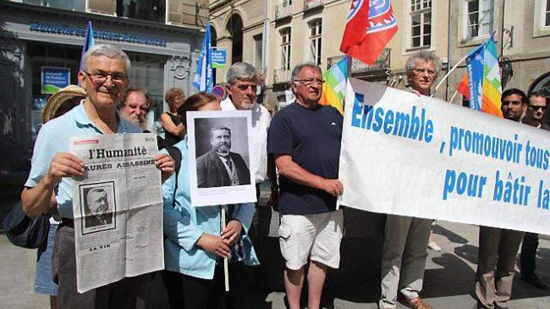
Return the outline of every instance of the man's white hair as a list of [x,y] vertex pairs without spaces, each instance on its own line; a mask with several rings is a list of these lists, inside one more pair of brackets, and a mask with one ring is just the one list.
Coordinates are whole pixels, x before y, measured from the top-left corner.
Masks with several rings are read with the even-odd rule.
[[436,76],[438,76],[440,72],[441,68],[441,62],[438,56],[434,53],[430,51],[426,50],[420,50],[410,55],[406,62],[406,70],[407,74],[410,74],[415,67],[417,58],[418,59],[422,59],[428,62],[429,61],[433,62],[435,64],[436,72]]
[[110,58],[114,58],[119,59],[124,61],[126,70],[126,74],[129,74],[131,68],[131,64],[130,60],[128,56],[125,52],[118,48],[112,45],[108,44],[98,44],[90,48],[84,55],[82,60],[83,64],[82,70],[87,70],[88,62],[90,57],[105,56]]

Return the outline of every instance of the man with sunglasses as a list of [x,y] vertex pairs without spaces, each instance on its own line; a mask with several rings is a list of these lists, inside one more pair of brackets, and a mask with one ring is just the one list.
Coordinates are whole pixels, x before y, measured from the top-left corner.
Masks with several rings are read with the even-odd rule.
[[[260,185],[266,179],[267,173],[268,158],[267,153],[267,134],[271,121],[271,117],[266,108],[262,105],[257,103],[257,93],[259,81],[258,71],[251,64],[244,62],[237,62],[230,67],[226,76],[226,88],[228,95],[220,104],[222,110],[226,111],[231,110],[248,110],[251,112],[252,126],[252,132],[248,132],[252,137],[252,141],[250,157],[250,165],[256,186],[256,193],[258,201],[260,196]],[[231,264],[230,270],[232,270],[230,285],[238,288],[232,288],[229,295],[229,308],[239,308],[244,306],[245,297],[248,290],[251,274],[252,276],[252,267],[245,265],[241,262]],[[257,202],[255,208],[253,204],[242,204],[239,211],[247,213],[243,217],[249,218],[250,222],[242,225],[250,226],[254,229],[258,230],[258,222],[259,213]],[[249,233],[252,231],[243,231]]]
[[[420,218],[394,215],[387,215],[386,219],[384,241],[381,265],[381,293],[379,303],[379,309],[392,309],[396,307],[398,292],[402,294],[410,307],[417,309],[431,309],[432,307],[419,296],[423,286],[423,279],[427,255],[427,249],[433,220]],[[433,85],[441,68],[440,60],[435,54],[429,51],[422,50],[411,55],[406,62],[406,69],[410,91],[418,95],[430,96]]]
[[531,125],[540,128],[548,130],[550,129],[544,122],[546,114],[547,105],[547,101],[545,95],[541,92],[536,91],[530,94],[526,111],[525,109],[525,114],[521,121],[523,123]]
[[222,110],[250,110],[252,114],[252,145],[250,162],[256,185],[256,192],[258,199],[260,192],[260,184],[266,179],[267,173],[267,134],[271,120],[271,117],[267,109],[263,105],[256,103],[259,79],[258,72],[251,64],[244,62],[237,62],[230,67],[227,74],[227,83],[226,87],[228,94],[227,98],[220,103]]
[[[541,290],[548,290],[548,286],[540,281],[539,277],[535,274],[536,266],[536,255],[539,244],[539,235],[535,233],[530,233],[526,232],[524,236],[521,248],[520,262],[521,278],[524,281]],[[547,103],[546,96],[541,92],[535,91],[530,94],[527,108],[525,111],[525,115],[520,122],[539,128],[546,130],[550,130],[550,126],[546,125],[544,121],[546,115]]]
[[320,67],[314,64],[302,64],[293,69],[291,79],[291,86],[296,98],[295,102],[278,112],[273,118],[268,138],[268,153],[274,156],[279,173],[280,189],[279,210],[282,215],[279,230],[280,249],[285,260],[284,280],[287,297],[291,309],[300,309],[300,297],[304,279],[304,266],[309,263],[307,278],[308,284],[308,309],[320,309],[320,301],[328,267],[338,269],[340,262],[340,245],[343,227],[343,217],[342,210],[336,211],[336,199],[344,190],[342,183],[338,179],[339,158],[343,119],[339,112],[334,107],[318,105],[322,92],[323,77]]
[[[143,132],[140,128],[121,117],[117,112],[117,104],[127,90],[129,82],[127,77],[130,69],[130,60],[124,52],[114,46],[106,44],[99,44],[89,49],[83,57],[83,66],[78,75],[78,79],[87,94],[82,103],[63,115],[46,123],[40,131],[35,143],[30,174],[21,197],[23,210],[32,217],[48,211],[52,203],[56,203],[62,220],[56,235],[52,258],[52,273],[59,285],[58,304],[60,308],[145,308],[145,299],[149,275],[128,278],[82,293],[77,292],[75,242],[73,215],[72,178],[82,177],[85,172],[84,162],[70,152],[70,138],[75,137],[90,136],[102,134],[118,134]],[[155,165],[161,170],[163,181],[173,174],[175,164],[172,158],[165,154],[160,154],[155,157]],[[55,191],[55,201],[51,200]]]

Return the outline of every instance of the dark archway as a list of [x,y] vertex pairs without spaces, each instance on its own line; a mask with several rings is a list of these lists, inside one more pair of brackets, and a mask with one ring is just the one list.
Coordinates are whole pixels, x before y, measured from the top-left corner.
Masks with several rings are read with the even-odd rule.
[[227,30],[230,34],[232,38],[232,64],[238,62],[242,62],[243,44],[243,23],[241,17],[237,14],[233,14],[230,19],[227,26]]
[[211,26],[210,25],[211,37],[211,45],[212,47],[216,47],[217,45],[217,38],[218,36],[215,27]]
[[528,94],[530,94],[535,91],[541,92],[548,98],[546,99],[550,98],[550,72],[549,72],[540,76],[533,82],[529,88]]
[[[218,36],[215,27],[211,26],[210,25],[211,39],[211,46],[214,50],[217,46],[217,40]],[[213,76],[214,84],[216,84],[217,70],[218,69],[213,68],[212,73],[213,71]]]

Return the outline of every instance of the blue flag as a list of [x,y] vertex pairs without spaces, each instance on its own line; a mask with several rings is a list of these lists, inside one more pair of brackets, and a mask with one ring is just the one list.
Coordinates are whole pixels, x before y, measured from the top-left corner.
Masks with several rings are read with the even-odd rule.
[[94,40],[94,35],[92,27],[92,22],[88,20],[85,38],[83,46],[81,55],[80,70],[82,69],[84,64],[83,64],[82,60],[84,55],[89,49],[95,45]]
[[198,59],[197,68],[193,81],[193,85],[198,91],[211,93],[213,88],[213,74],[212,70],[211,47],[211,43],[210,24],[208,21],[206,27],[206,32],[203,40],[202,45],[201,51]]

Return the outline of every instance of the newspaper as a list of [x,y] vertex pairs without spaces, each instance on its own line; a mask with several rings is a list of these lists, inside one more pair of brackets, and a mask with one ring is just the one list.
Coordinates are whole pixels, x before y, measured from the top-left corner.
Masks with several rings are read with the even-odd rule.
[[80,293],[120,280],[125,277],[132,277],[164,268],[163,246],[161,174],[154,164],[157,151],[156,138],[153,133],[100,135],[89,137],[71,139],[71,152],[84,161],[86,173],[83,179],[75,180],[73,187],[73,211],[74,215],[77,275],[77,288]]

